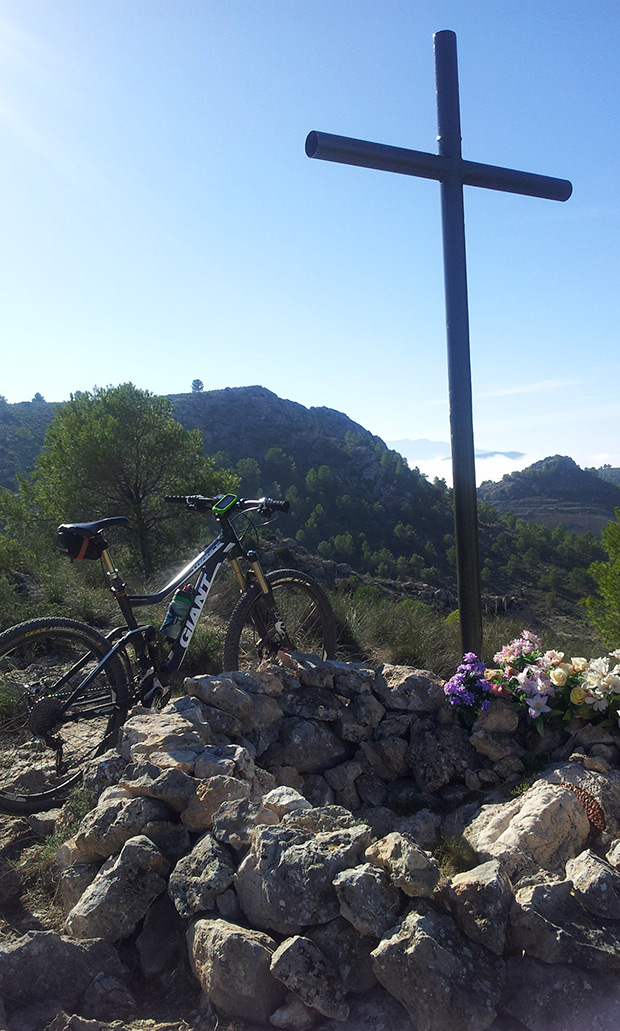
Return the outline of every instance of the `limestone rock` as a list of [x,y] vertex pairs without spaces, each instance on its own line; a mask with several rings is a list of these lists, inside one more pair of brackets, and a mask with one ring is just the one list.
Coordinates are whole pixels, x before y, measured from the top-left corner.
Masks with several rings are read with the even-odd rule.
[[455,779],[463,779],[466,771],[475,764],[475,754],[465,729],[456,725],[436,726],[427,718],[411,724],[411,741],[407,754],[408,763],[420,792],[435,792]]
[[380,724],[385,714],[385,708],[372,693],[354,695],[350,700],[349,704],[343,708],[336,726],[337,732],[343,741],[358,742],[370,738],[373,732]]
[[190,850],[191,844],[189,831],[181,824],[170,821],[149,821],[142,829],[142,833],[151,840],[162,853],[173,865],[179,858]]
[[362,772],[362,767],[360,763],[355,761],[347,761],[337,766],[325,771],[325,779],[332,789],[337,792],[341,792],[351,787]]
[[593,797],[602,808],[606,825],[606,839],[609,843],[615,838],[620,836],[620,770],[613,770],[607,774],[601,774],[595,771],[588,770],[579,762],[568,762],[556,764],[541,774],[541,780],[554,784],[569,784],[586,792]]
[[125,842],[141,833],[147,823],[153,821],[167,821],[171,811],[161,802],[144,797],[125,797],[105,799],[105,794],[99,801],[96,807],[84,817],[75,836],[76,850],[85,858],[104,859],[120,851]]
[[283,1003],[270,1017],[270,1024],[274,1027],[297,1031],[310,1031],[320,1018],[318,1011],[306,1006],[299,997],[292,993],[288,993]]
[[389,737],[372,742],[361,741],[357,755],[364,770],[384,781],[392,781],[409,774],[409,764],[407,760],[408,744],[404,739],[397,737]]
[[22,879],[17,869],[3,857],[0,855],[0,908],[15,901],[21,894],[23,890],[23,886]]
[[140,966],[144,977],[148,979],[161,975],[178,957],[185,930],[185,923],[178,914],[172,901],[166,893],[158,896],[147,911],[142,929],[136,939],[136,947],[140,960]]
[[40,812],[29,815],[27,819],[29,825],[36,837],[42,840],[54,833],[57,828],[56,825],[61,815],[61,808],[55,808],[44,812]]
[[390,938],[382,940],[372,954],[377,978],[407,1009],[417,1031],[485,1031],[495,1018],[504,976],[504,961],[464,937],[449,917],[436,913],[429,909],[425,912],[409,912]]
[[96,854],[94,855],[89,851],[78,847],[75,837],[72,837],[63,842],[57,849],[56,858],[57,865],[61,871],[68,869],[77,864],[97,863],[98,866],[101,861],[101,857]]
[[344,988],[332,966],[316,945],[308,937],[296,936],[287,939],[274,951],[271,962],[271,972],[291,991],[298,995],[302,1002],[325,1016],[343,1020],[348,1016],[349,1009],[346,1003],[346,993]]
[[574,963],[585,969],[620,970],[620,926],[617,921],[604,921],[589,914],[572,893],[572,881],[566,880],[525,886],[515,892],[515,901],[510,912],[507,944],[511,951],[517,950],[550,964]]
[[314,833],[350,829],[359,825],[359,821],[344,807],[333,805],[324,805],[324,806],[308,808],[300,807],[283,815],[282,822],[286,827],[294,827]]
[[337,765],[347,757],[345,747],[335,732],[326,724],[314,719],[303,719],[296,717],[286,717],[282,721],[278,738],[261,759],[261,764],[276,765],[289,765],[295,767],[301,774],[318,772]]
[[387,791],[385,782],[379,777],[372,774],[362,773],[355,781],[355,788],[361,803],[364,806],[373,808],[382,807],[386,797]]
[[398,819],[393,811],[386,806],[379,805],[377,806],[368,806],[359,811],[356,815],[360,821],[365,823],[370,827],[373,840],[384,837],[393,830],[402,828],[396,828],[396,823]]
[[283,716],[283,712],[278,701],[269,695],[260,693],[250,695],[252,708],[251,725],[246,728],[246,734],[261,753],[275,737],[277,725]]
[[194,775],[198,779],[207,779],[213,776],[222,775],[240,778],[251,782],[255,774],[254,760],[247,749],[237,744],[213,744],[207,746],[196,759]]
[[289,717],[299,717],[329,722],[334,722],[340,717],[345,707],[345,703],[334,692],[331,688],[323,687],[304,687],[298,685],[283,691],[277,702],[283,715]]
[[168,754],[173,755],[181,753],[186,757],[185,765],[191,767],[185,772],[191,772],[196,757],[212,739],[212,732],[194,703],[191,710],[185,707],[184,711],[180,712],[169,706],[160,713],[154,714],[149,710],[137,713],[129,718],[122,728],[119,740],[118,750],[121,756],[127,759],[149,758],[155,762],[155,755]]
[[214,814],[212,828],[214,837],[219,841],[231,847],[234,851],[239,852],[245,851],[251,843],[252,837],[257,826],[262,825],[276,825],[279,821],[279,817],[271,808],[260,802],[254,802],[247,798],[226,801],[221,804]]
[[483,807],[480,814],[464,829],[464,835],[482,859],[498,858],[513,881],[540,868],[551,871],[562,870],[567,860],[582,851],[589,833],[589,823],[583,808],[574,794],[566,788],[538,781],[526,793],[511,802]]
[[410,897],[419,897],[430,896],[439,880],[440,872],[439,866],[435,859],[421,848],[409,835],[396,832],[392,832],[383,838],[375,842],[366,849],[365,858],[372,864],[386,871],[392,883]]
[[481,727],[470,735],[470,745],[480,754],[488,758],[495,763],[513,756],[519,757],[524,754],[525,749],[512,734],[493,732],[485,727]]
[[270,670],[232,671],[226,672],[226,677],[233,681],[237,686],[252,696],[264,696],[277,698],[283,690],[283,680],[286,672],[278,667],[274,667]]
[[620,1002],[620,985],[616,974],[599,971],[583,970],[577,965],[548,964],[527,956],[510,956],[506,964],[506,981],[501,1000],[501,1013],[509,1015],[530,1031],[617,1031]]
[[248,798],[251,790],[248,782],[230,776],[218,775],[206,780],[200,781],[195,791],[181,817],[182,823],[189,831],[200,832],[210,829],[213,823],[213,816],[221,804],[235,799]]
[[340,912],[360,934],[381,938],[396,922],[403,906],[403,899],[398,889],[393,886],[387,872],[368,863],[339,872],[333,882],[340,905]]
[[271,1014],[280,1006],[285,994],[284,986],[270,973],[270,963],[276,944],[270,937],[262,932],[241,927],[221,919],[208,920],[202,919],[192,924],[186,933],[191,967],[204,993],[224,1017],[238,1017],[252,1021],[267,1023]]
[[216,897],[223,892],[232,884],[235,872],[235,866],[230,851],[216,840],[211,833],[207,833],[200,838],[189,854],[180,859],[173,870],[168,882],[168,891],[179,915],[187,918],[206,911],[214,909]]
[[393,818],[391,829],[409,835],[423,850],[430,851],[437,845],[441,824],[441,817],[427,808],[423,808],[411,816],[404,816]]
[[76,905],[83,893],[95,878],[100,868],[100,862],[91,862],[70,866],[60,872],[59,887],[64,913],[68,914],[72,908]]
[[335,802],[335,794],[328,784],[323,776],[319,774],[307,774],[303,776],[300,789],[304,796],[310,802],[313,807],[331,807]]
[[404,710],[408,712],[434,712],[446,703],[443,691],[443,681],[430,672],[399,665],[384,664],[378,669],[373,688],[374,692],[386,708],[392,710]]
[[351,663],[338,662],[333,660],[329,662],[333,671],[334,689],[340,696],[351,699],[363,695],[367,696],[371,693],[375,678],[375,670],[367,666]]
[[14,1004],[54,999],[64,1008],[72,1011],[80,1002],[84,993],[96,975],[101,972],[117,977],[123,977],[124,968],[113,946],[100,940],[79,941],[52,931],[30,931],[17,940],[0,944],[0,995]]
[[488,709],[478,714],[472,728],[472,735],[480,732],[506,734],[516,734],[519,722],[519,714],[517,709],[510,701],[499,698],[492,698]]
[[285,934],[296,934],[299,927],[330,921],[340,913],[338,899],[332,882],[338,872],[358,864],[362,853],[369,840],[369,830],[366,826],[316,833],[282,824],[274,827],[260,827],[256,830],[250,850],[237,871],[235,885],[241,906],[252,926]]
[[405,1008],[381,986],[375,983],[367,994],[349,997],[350,1013],[348,1018],[344,1021],[332,1019],[321,1021],[319,1031],[418,1031]]
[[490,861],[472,869],[454,876],[451,881],[447,895],[451,912],[458,926],[468,938],[484,946],[498,956],[503,955],[509,914],[514,900],[512,886],[498,861]]
[[302,793],[292,787],[283,785],[273,789],[264,795],[262,801],[264,806],[272,810],[280,818],[284,816],[288,813],[303,809],[308,809],[312,808],[311,803],[304,797]]
[[567,863],[566,868],[566,877],[572,881],[574,892],[583,906],[591,913],[604,919],[620,919],[620,873],[604,860],[588,849]]
[[124,788],[130,795],[139,797],[144,796],[156,799],[166,804],[169,808],[178,813],[182,812],[196,787],[194,779],[176,768],[168,768],[164,770],[147,760],[142,760],[128,764],[119,782],[119,786]]
[[378,741],[387,738],[397,737],[408,738],[410,729],[412,722],[419,718],[415,715],[412,717],[410,713],[393,712],[385,713],[385,714],[376,728],[374,734],[374,739]]
[[107,751],[93,760],[85,767],[83,775],[83,784],[84,788],[98,798],[104,789],[116,783],[120,780],[129,760],[120,755],[116,748]]
[[120,978],[99,971],[84,994],[83,1010],[88,1016],[98,1021],[109,1021],[128,1017],[136,1010],[136,1001],[126,984]]
[[305,934],[316,944],[335,969],[347,992],[358,994],[367,992],[377,983],[372,964],[371,953],[378,943],[374,938],[360,935],[349,921],[340,916],[325,924],[317,925],[306,930]]
[[333,688],[335,671],[333,663],[319,659],[317,655],[294,653],[287,653],[287,667],[291,669],[302,685],[309,687],[326,688]]
[[247,692],[236,685],[233,680],[225,675],[220,676],[208,676],[186,677],[185,682],[185,690],[189,696],[196,697],[210,707],[221,710],[236,718],[242,723],[252,715],[252,704]]
[[131,935],[155,898],[166,889],[166,877],[170,869],[168,862],[150,840],[143,836],[138,836],[126,842],[117,858],[105,864],[68,915],[66,921],[66,927],[73,936],[79,938],[101,938],[110,942],[118,941]]
[[611,845],[607,853],[606,858],[609,864],[617,870],[620,869],[620,839],[616,839]]

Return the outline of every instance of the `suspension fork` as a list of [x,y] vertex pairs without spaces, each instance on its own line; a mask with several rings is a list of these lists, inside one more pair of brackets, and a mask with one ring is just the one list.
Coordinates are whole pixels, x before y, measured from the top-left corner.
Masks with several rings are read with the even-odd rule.
[[[266,595],[270,593],[270,586],[261,567],[256,551],[250,549],[247,553],[247,558],[250,564],[252,570],[261,589],[262,593]],[[229,560],[242,593],[247,589],[248,585],[247,579],[244,575],[237,558],[234,557]]]

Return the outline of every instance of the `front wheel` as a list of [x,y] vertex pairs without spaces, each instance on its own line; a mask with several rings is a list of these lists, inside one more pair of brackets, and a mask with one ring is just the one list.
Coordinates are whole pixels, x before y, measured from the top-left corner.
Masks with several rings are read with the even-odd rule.
[[128,700],[126,680],[119,659],[110,658],[81,692],[76,690],[106,655],[110,647],[101,634],[79,622],[60,618],[30,620],[0,634],[0,811],[12,813],[32,813],[48,808],[64,798],[90,759],[113,745],[127,713]]
[[223,653],[223,670],[230,671],[255,668],[263,660],[274,658],[281,649],[317,654],[322,659],[334,658],[336,649],[336,629],[334,616],[330,602],[322,587],[314,580],[302,572],[283,569],[265,575],[272,592],[268,595],[263,594],[258,584],[253,585],[241,598],[233,612],[226,635]]

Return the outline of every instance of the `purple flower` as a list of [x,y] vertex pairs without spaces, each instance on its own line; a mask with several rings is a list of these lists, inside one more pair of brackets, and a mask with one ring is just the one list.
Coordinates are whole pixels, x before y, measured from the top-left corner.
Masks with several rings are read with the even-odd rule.
[[475,654],[471,652],[464,655],[463,662],[459,665],[455,674],[444,686],[444,692],[451,705],[465,707],[471,709],[475,712],[488,709],[490,703],[487,697],[491,690],[490,686],[484,678],[485,664],[479,660]]

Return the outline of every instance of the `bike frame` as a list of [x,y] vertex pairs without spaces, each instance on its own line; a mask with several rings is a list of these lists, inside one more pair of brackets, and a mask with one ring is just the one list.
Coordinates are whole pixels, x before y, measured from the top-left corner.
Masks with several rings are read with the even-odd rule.
[[[143,595],[127,594],[126,585],[113,563],[107,545],[102,551],[101,556],[109,589],[116,599],[126,624],[115,628],[106,635],[106,640],[114,643],[90,673],[62,704],[62,712],[66,711],[87,688],[110,659],[125,649],[129,643],[134,648],[139,669],[143,677],[153,676],[140,692],[140,699],[148,704],[161,688],[167,685],[170,677],[181,666],[213,584],[224,561],[230,562],[241,592],[247,590],[252,572],[264,595],[270,595],[271,589],[260,565],[256,552],[244,548],[226,512],[216,515],[221,527],[220,534],[180,571],[160,591]],[[172,642],[167,656],[163,663],[158,662],[154,645],[155,631],[151,625],[138,623],[133,609],[160,604],[195,575],[194,598],[177,640]],[[246,576],[239,563],[239,558],[245,558],[253,571]],[[79,663],[66,674],[67,678],[79,669]]]
[[[166,678],[180,667],[187,651],[209,594],[221,567],[225,561],[231,562],[241,593],[248,588],[248,580],[239,563],[239,558],[247,559],[264,595],[271,592],[255,551],[246,551],[228,517],[224,514],[218,518],[222,528],[219,536],[182,569],[160,590],[152,594],[140,595],[127,594],[125,586],[112,562],[109,552],[106,548],[102,554],[109,588],[114,595],[130,630],[126,634],[123,627],[116,628],[107,636],[110,641],[122,633],[122,638],[115,643],[106,658],[119,651],[129,642],[136,648],[138,660],[146,658],[144,635],[152,634],[153,628],[148,625],[138,625],[133,609],[159,604],[172,595],[177,589],[197,575],[194,585],[194,598],[177,640],[172,642],[167,658],[155,671]],[[155,664],[149,660],[149,666]]]

